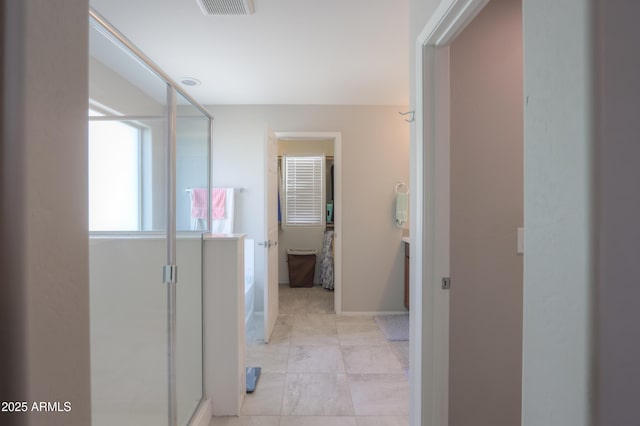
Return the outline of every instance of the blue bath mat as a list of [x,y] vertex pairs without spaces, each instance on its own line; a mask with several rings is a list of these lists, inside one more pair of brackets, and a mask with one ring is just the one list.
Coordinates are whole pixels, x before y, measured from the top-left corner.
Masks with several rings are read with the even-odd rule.
[[375,316],[375,320],[388,341],[409,341],[409,314],[405,315],[383,315]]
[[246,367],[246,392],[251,393],[255,391],[257,384],[261,371],[261,367]]

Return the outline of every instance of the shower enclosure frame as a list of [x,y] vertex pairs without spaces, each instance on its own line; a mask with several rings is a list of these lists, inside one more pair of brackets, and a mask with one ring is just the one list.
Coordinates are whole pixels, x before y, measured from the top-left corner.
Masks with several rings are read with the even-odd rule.
[[[208,119],[207,134],[208,139],[207,156],[207,187],[211,189],[212,179],[211,157],[212,153],[212,135],[213,115],[188,94],[181,89],[178,84],[109,22],[93,8],[89,8],[89,22],[97,25],[117,40],[139,61],[150,70],[167,85],[167,127],[166,138],[167,158],[166,162],[167,172],[167,181],[166,194],[167,198],[166,213],[166,262],[162,269],[163,282],[167,285],[167,365],[168,387],[168,426],[177,426],[177,388],[176,365],[176,336],[177,322],[176,309],[178,273],[176,261],[176,161],[177,95],[179,94]],[[207,204],[209,213],[211,210],[211,196],[208,190]],[[211,214],[207,215],[207,229],[211,229]],[[202,390],[201,404],[205,397],[204,384]]]

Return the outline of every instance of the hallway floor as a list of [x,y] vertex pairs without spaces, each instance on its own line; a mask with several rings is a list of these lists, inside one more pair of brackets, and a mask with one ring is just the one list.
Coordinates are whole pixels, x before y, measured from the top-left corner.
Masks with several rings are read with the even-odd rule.
[[372,316],[336,316],[333,312],[333,294],[319,287],[309,288],[292,288],[280,285],[280,314],[269,345],[257,340],[250,329],[247,334],[247,366],[258,366],[263,369],[255,392],[246,396],[240,417],[215,417],[209,426],[407,426],[409,405],[408,362],[409,342],[387,342]]

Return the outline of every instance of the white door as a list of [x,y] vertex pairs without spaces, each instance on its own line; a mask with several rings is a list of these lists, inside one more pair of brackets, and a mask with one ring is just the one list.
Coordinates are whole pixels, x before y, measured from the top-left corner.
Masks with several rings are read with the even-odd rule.
[[266,166],[265,193],[266,225],[265,223],[266,236],[263,246],[266,251],[265,258],[265,271],[264,275],[265,279],[264,302],[264,341],[268,342],[272,333],[279,313],[278,298],[278,205],[278,180],[277,159],[278,145],[277,138],[273,131],[269,130],[267,135],[266,146]]

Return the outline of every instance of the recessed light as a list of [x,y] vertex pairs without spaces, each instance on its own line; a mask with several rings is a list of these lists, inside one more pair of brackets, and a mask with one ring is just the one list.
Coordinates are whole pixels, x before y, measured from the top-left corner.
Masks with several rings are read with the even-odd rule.
[[197,79],[189,77],[185,77],[181,79],[181,83],[186,86],[192,86],[190,87],[197,86],[198,86],[202,83]]

